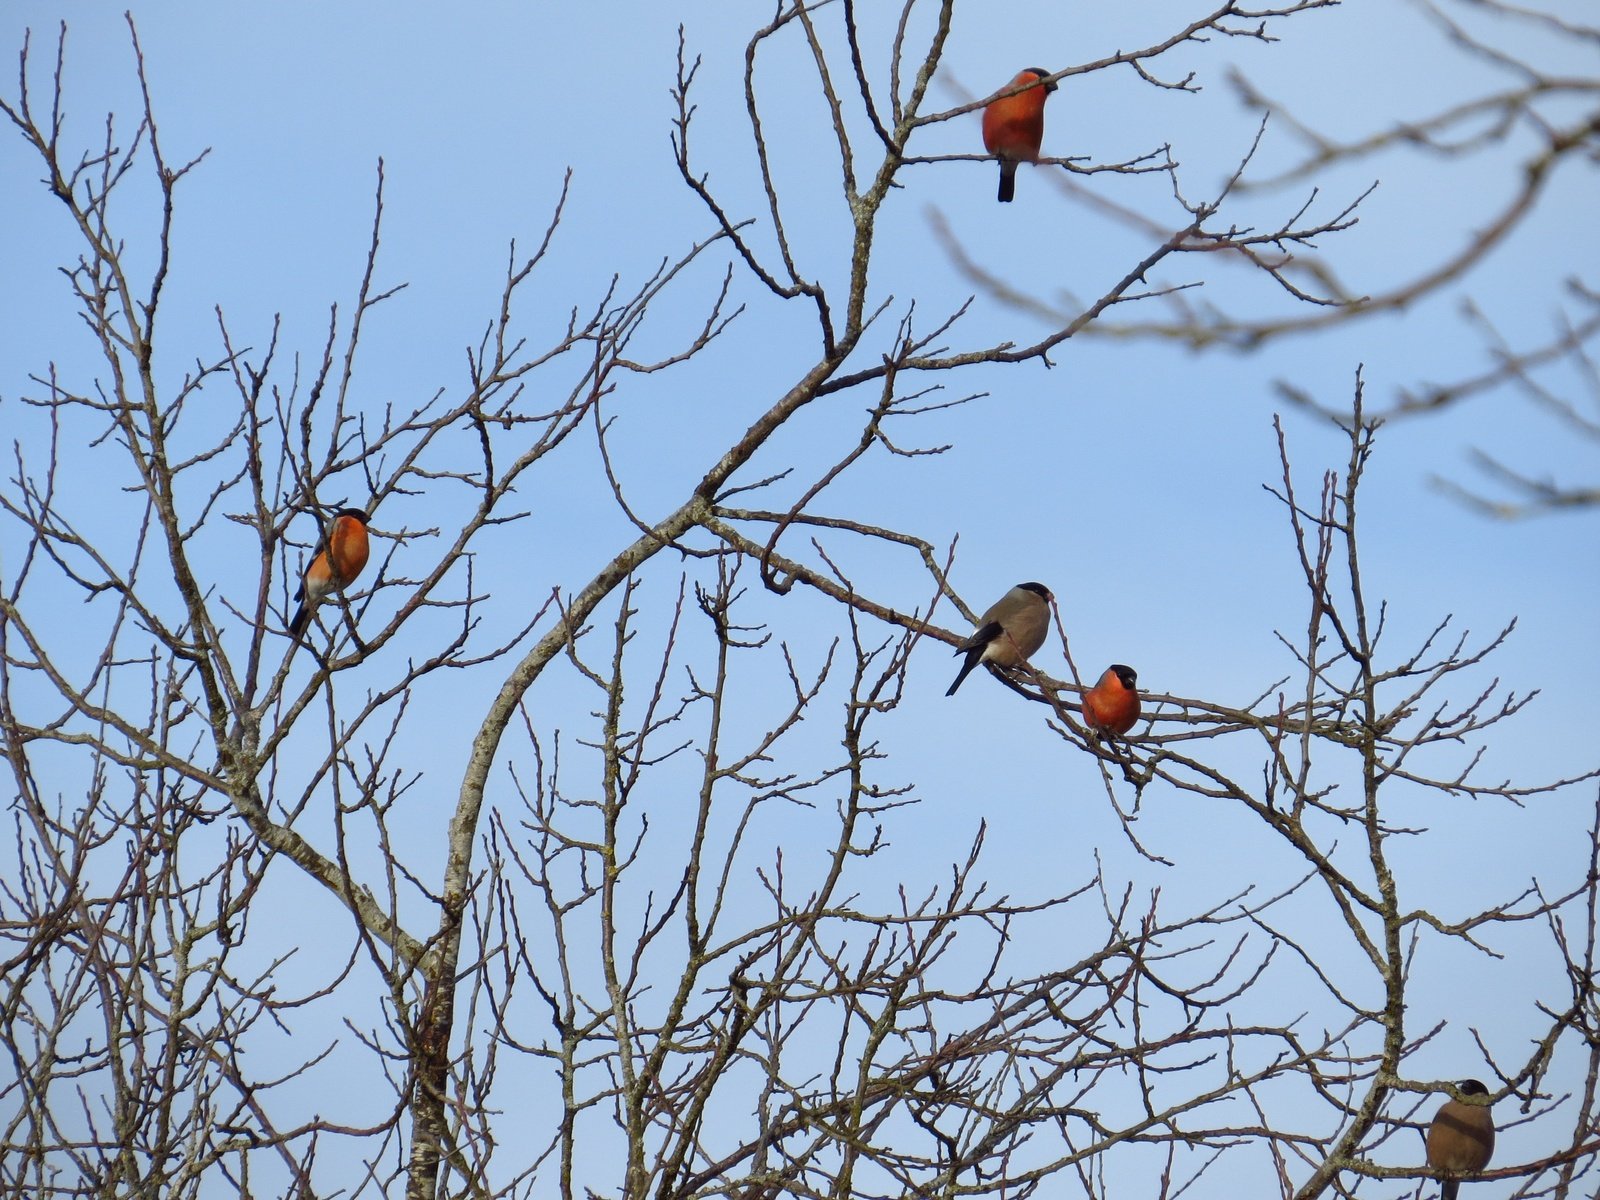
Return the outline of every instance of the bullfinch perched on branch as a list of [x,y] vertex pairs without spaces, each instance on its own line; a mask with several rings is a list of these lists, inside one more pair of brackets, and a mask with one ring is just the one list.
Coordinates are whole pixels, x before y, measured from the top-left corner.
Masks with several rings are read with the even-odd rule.
[[1051,593],[1042,583],[1026,582],[1012,588],[983,614],[974,633],[956,648],[955,654],[965,654],[966,658],[946,695],[953,695],[970,672],[982,661],[1005,667],[1014,667],[1022,664],[1043,645],[1049,628]]
[[[1426,1134],[1426,1164],[1443,1175],[1441,1200],[1455,1200],[1460,1182],[1451,1176],[1460,1173],[1475,1173],[1484,1169],[1490,1161],[1495,1141],[1495,1130],[1489,1105],[1469,1105],[1452,1097],[1441,1107]],[[1473,1078],[1456,1083],[1457,1091],[1468,1096],[1485,1096],[1489,1092],[1483,1083]]]
[[985,149],[1000,159],[999,202],[1011,202],[1014,197],[1015,176],[1019,162],[1036,162],[1041,148],[1044,122],[1044,105],[1049,94],[1057,89],[1057,83],[1046,80],[1050,73],[1042,68],[1027,68],[1018,74],[983,110],[982,127]]
[[289,625],[289,631],[297,639],[301,637],[317,604],[329,595],[344,590],[361,572],[369,559],[368,516],[362,509],[344,508],[338,511],[328,526],[304,574],[295,598],[300,603]]
[[1084,694],[1081,706],[1082,715],[1089,728],[1104,735],[1121,736],[1131,729],[1141,714],[1136,672],[1131,667],[1121,664],[1113,664],[1102,675],[1094,687]]

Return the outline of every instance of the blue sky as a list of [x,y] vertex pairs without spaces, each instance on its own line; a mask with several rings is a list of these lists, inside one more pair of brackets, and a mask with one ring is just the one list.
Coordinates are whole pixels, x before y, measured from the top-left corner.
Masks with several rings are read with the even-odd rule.
[[[278,313],[284,348],[314,362],[334,303],[347,313],[365,258],[378,158],[387,176],[380,283],[408,285],[372,317],[355,381],[361,404],[410,406],[465,382],[465,350],[493,314],[511,240],[525,253],[541,237],[570,166],[572,195],[537,296],[519,317],[534,339],[600,298],[614,273],[633,286],[712,227],[671,166],[670,96],[678,22],[704,65],[697,87],[695,157],[734,213],[756,215],[759,196],[739,90],[746,18],[716,3],[337,5],[290,2],[233,5],[133,4],[167,156],[210,155],[181,187],[167,330],[171,379],[216,347],[217,306],[239,343],[262,346]],[[1081,670],[1129,661],[1152,691],[1241,704],[1292,668],[1272,632],[1303,630],[1306,610],[1281,509],[1261,485],[1277,482],[1273,413],[1282,416],[1302,493],[1347,457],[1343,436],[1276,397],[1280,378],[1338,406],[1363,368],[1369,406],[1384,407],[1403,387],[1476,375],[1491,362],[1460,304],[1473,302],[1514,346],[1541,343],[1558,327],[1565,278],[1595,279],[1592,177],[1568,163],[1526,224],[1459,285],[1397,314],[1273,343],[1257,354],[1194,353],[1151,339],[1075,338],[1043,365],[982,369],[949,385],[987,395],[913,425],[908,443],[952,447],[937,458],[877,460],[827,492],[821,506],[959,546],[954,583],[977,610],[1025,578],[1053,587]],[[1492,523],[1430,486],[1433,475],[1474,483],[1467,452],[1481,446],[1536,474],[1591,479],[1594,449],[1504,390],[1437,416],[1388,426],[1365,483],[1362,544],[1369,593],[1388,599],[1396,654],[1447,615],[1482,641],[1515,617],[1517,633],[1461,694],[1493,677],[1541,697],[1491,739],[1485,772],[1533,783],[1595,766],[1593,681],[1600,641],[1593,514]],[[916,783],[924,807],[888,856],[908,877],[961,856],[981,815],[1008,889],[1041,895],[1093,870],[1093,859],[1180,904],[1215,902],[1248,878],[1234,818],[1152,788],[1140,834],[1178,865],[1157,871],[1126,852],[1089,758],[1064,752],[1032,710],[980,677],[946,701],[953,660],[928,642],[910,669],[914,691],[885,732],[896,773]],[[1124,69],[1068,79],[1049,104],[1045,152],[1111,162],[1171,144],[1191,199],[1212,192],[1249,146],[1257,123],[1226,86],[1230,65],[1330,136],[1354,138],[1484,89],[1484,67],[1441,50],[1412,6],[1355,3],[1288,21],[1274,46],[1245,40],[1178,51],[1167,73],[1197,71],[1198,94],[1153,90]],[[931,323],[971,294],[931,233],[937,213],[976,260],[1017,287],[1058,305],[1099,295],[1152,245],[1054,188],[1045,168],[1021,172],[1015,205],[993,204],[993,164],[959,161],[910,167],[884,212],[873,290]],[[739,282],[746,311],[712,352],[652,387],[617,396],[611,450],[638,512],[657,516],[681,500],[708,460],[778,395],[815,348],[807,315]],[[1505,202],[1527,133],[1489,155],[1449,159],[1391,153],[1321,175],[1315,211],[1328,217],[1378,179],[1354,229],[1318,244],[1349,288],[1378,293],[1451,252]],[[42,428],[17,402],[50,361],[83,375],[91,350],[56,268],[72,235],[18,137],[0,140],[0,423],[27,446]],[[1404,855],[1417,903],[1485,907],[1539,872],[1570,881],[1594,794],[1581,788],[1516,807],[1420,798],[1411,822],[1438,827]],[[533,519],[487,536],[479,561],[493,628],[511,628],[556,587],[575,590],[631,535],[584,448],[573,447],[518,495]],[[1167,2],[1131,5],[973,4],[959,11],[933,104],[991,91],[1024,64],[1058,69],[1152,40],[1199,7]],[[762,76],[778,179],[806,269],[837,283],[846,219],[806,57],[790,42]],[[108,108],[131,131],[137,86],[120,8],[12,1],[0,13],[0,51],[34,29],[34,84],[43,86],[59,19],[67,19],[68,134],[91,142]],[[1520,1056],[1528,1003],[1551,978],[1449,959],[1472,984],[1452,1009],[1437,986],[1419,983],[1419,1023],[1452,1022],[1425,1069],[1454,1077],[1475,1053],[1466,1027],[1502,1028],[1504,1061]],[[440,805],[412,812],[397,836],[434,853],[469,735],[500,679],[490,670],[427,715],[433,750],[414,759]],[[802,482],[854,442],[863,396],[817,405],[754,467],[755,475],[797,463]],[[1276,287],[1199,254],[1162,263],[1153,287],[1205,279],[1199,301],[1262,317],[1296,312]],[[905,610],[928,592],[916,563],[844,548],[858,582]],[[1160,176],[1076,178],[1172,228],[1183,218]],[[819,661],[815,604],[800,597],[751,603],[803,660]],[[1045,324],[982,298],[955,336],[970,342],[1041,337]],[[542,679],[529,704],[544,729],[566,728],[593,703],[571,678]],[[640,351],[669,346],[698,320],[698,301],[719,279],[722,259],[697,267],[683,312],[662,312]],[[1593,58],[1511,26],[1500,43],[1563,72],[1594,74]],[[1245,196],[1236,219],[1269,224],[1301,206],[1306,186]],[[978,152],[977,117],[927,130],[923,154]],[[1296,159],[1288,130],[1270,124],[1256,163],[1264,175]],[[147,252],[151,214],[130,207],[122,229],[136,260]],[[660,603],[676,590],[676,567],[661,562],[645,593]],[[115,528],[113,497],[84,497],[84,520]],[[397,503],[377,524],[428,525],[427,512]],[[1576,396],[1576,374],[1556,369],[1545,380]],[[303,919],[327,920],[327,901],[314,896]],[[1112,311],[1116,321],[1155,314],[1154,305]],[[1038,661],[1062,673],[1053,642]]]

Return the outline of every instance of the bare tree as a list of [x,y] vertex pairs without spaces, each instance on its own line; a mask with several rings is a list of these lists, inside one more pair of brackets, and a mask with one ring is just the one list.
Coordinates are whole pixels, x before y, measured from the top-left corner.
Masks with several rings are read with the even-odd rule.
[[[1444,1084],[1408,1076],[1408,1060],[1438,1032],[1407,1021],[1416,956],[1440,942],[1491,955],[1493,935],[1513,924],[1555,960],[1572,993],[1543,1009],[1541,1040],[1520,1059],[1485,1041],[1498,1113],[1524,1104],[1541,1153],[1490,1170],[1542,1195],[1586,1191],[1599,1119],[1593,967],[1600,803],[1582,868],[1458,916],[1419,909],[1397,880],[1395,845],[1428,838],[1440,805],[1574,795],[1583,780],[1482,780],[1481,748],[1530,698],[1481,677],[1507,633],[1478,640],[1450,624],[1395,652],[1361,573],[1355,514],[1375,430],[1358,388],[1344,421],[1350,456],[1303,502],[1285,441],[1277,484],[1308,615],[1284,644],[1290,669],[1244,708],[1155,694],[1133,738],[1103,742],[1076,715],[1083,681],[1026,669],[999,677],[1039,712],[1039,760],[1091,754],[1130,846],[1148,813],[1184,804],[1236,825],[1288,879],[1188,908],[1101,871],[1024,900],[996,878],[979,818],[946,863],[902,875],[883,868],[927,781],[884,746],[901,716],[909,662],[926,640],[958,644],[973,613],[948,582],[954,549],[825,506],[831,484],[929,454],[915,420],[952,403],[956,372],[1039,361],[1119,307],[1173,294],[1146,280],[1169,257],[1222,250],[1296,292],[1273,247],[1340,233],[1360,197],[1258,234],[1230,217],[1238,173],[1095,298],[1028,343],[965,340],[966,307],[925,317],[912,278],[886,287],[874,272],[886,201],[931,127],[975,108],[930,109],[953,6],[907,3],[888,37],[864,35],[849,3],[778,8],[747,44],[744,88],[764,212],[743,216],[696,166],[698,59],[681,43],[672,121],[678,170],[711,222],[644,279],[613,279],[583,300],[546,296],[541,268],[561,232],[565,192],[532,254],[511,246],[501,295],[457,385],[412,405],[363,406],[353,385],[364,331],[386,314],[381,161],[365,272],[313,353],[281,347],[279,326],[245,336],[220,309],[209,345],[170,345],[164,294],[185,184],[206,155],[170,154],[130,21],[143,108],[84,149],[65,119],[66,32],[45,75],[25,42],[16,96],[0,101],[80,243],[65,271],[99,359],[41,367],[21,405],[43,435],[16,441],[2,504],[9,546],[0,593],[0,732],[18,793],[0,920],[0,1036],[9,1057],[0,1181],[13,1196],[434,1195],[1025,1196],[1061,1188],[1171,1196],[1221,1180],[1283,1195],[1349,1195],[1364,1177],[1422,1178],[1417,1102]],[[815,355],[794,376],[759,379],[753,419],[683,477],[665,516],[643,512],[608,440],[620,396],[671,395],[678,375],[743,333],[743,306],[761,298],[810,331]],[[474,556],[521,521],[515,489],[574,470],[563,452],[592,449],[625,528],[588,578],[558,581],[536,601],[488,592]],[[759,103],[762,64],[778,54],[810,63],[828,111],[850,237],[822,251],[798,243],[772,157],[791,132]],[[347,503],[372,513],[373,565],[297,645],[284,621],[311,531]],[[1256,8],[1227,3],[1152,45],[1080,70],[1134,70],[1158,88],[1170,52],[1269,32],[1328,0]],[[790,437],[801,412],[828,407],[831,460],[803,478]],[[864,545],[921,581],[910,596],[850,567]],[[559,682],[587,700],[544,712],[534,684]],[[572,313],[553,339],[535,340],[532,307]],[[247,541],[253,579],[218,573]]]

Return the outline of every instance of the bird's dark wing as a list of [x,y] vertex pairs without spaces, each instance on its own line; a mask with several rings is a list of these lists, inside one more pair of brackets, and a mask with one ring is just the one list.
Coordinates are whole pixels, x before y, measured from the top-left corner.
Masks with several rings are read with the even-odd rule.
[[954,653],[959,654],[982,649],[1001,635],[1003,626],[997,621],[991,620],[978,627],[966,640],[956,647]]

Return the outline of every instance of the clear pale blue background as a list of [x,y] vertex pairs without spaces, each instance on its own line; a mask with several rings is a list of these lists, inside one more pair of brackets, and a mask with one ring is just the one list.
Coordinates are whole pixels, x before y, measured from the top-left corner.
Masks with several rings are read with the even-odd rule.
[[[524,253],[538,243],[569,165],[572,196],[537,302],[521,313],[532,337],[597,301],[614,272],[634,283],[712,227],[673,171],[668,140],[677,23],[705,64],[696,88],[695,158],[735,215],[760,213],[740,86],[742,45],[767,8],[718,4],[150,4],[134,5],[165,151],[176,162],[213,149],[182,187],[166,328],[169,379],[216,347],[214,306],[220,305],[237,342],[262,347],[279,312],[283,346],[313,363],[334,301],[347,316],[365,256],[378,157],[388,175],[380,283],[410,286],[371,317],[355,385],[363,404],[410,406],[465,379],[464,352],[493,314],[511,238]],[[1541,343],[1556,329],[1564,277],[1594,279],[1593,176],[1568,163],[1528,223],[1457,289],[1327,336],[1286,339],[1253,356],[1195,355],[1157,342],[1075,339],[1043,366],[990,369],[942,382],[989,395],[913,427],[906,442],[955,447],[939,459],[877,461],[828,492],[819,506],[960,544],[955,583],[978,609],[1016,580],[1040,578],[1056,590],[1080,670],[1126,660],[1151,690],[1241,704],[1291,669],[1271,630],[1302,631],[1306,610],[1280,509],[1260,487],[1276,478],[1272,380],[1285,379],[1337,406],[1364,363],[1369,405],[1382,406],[1402,387],[1475,375],[1491,361],[1456,304],[1469,295],[1515,347]],[[1396,657],[1446,614],[1483,639],[1515,616],[1518,632],[1460,696],[1494,676],[1540,699],[1493,737],[1482,775],[1534,783],[1595,765],[1596,559],[1592,514],[1491,523],[1428,486],[1431,474],[1471,482],[1469,447],[1572,482],[1594,477],[1594,449],[1503,391],[1443,414],[1386,428],[1366,484],[1362,542],[1369,596],[1388,598]],[[896,775],[920,782],[920,817],[897,828],[887,862],[928,881],[963,852],[978,814],[988,818],[990,867],[1012,895],[1046,895],[1089,875],[1098,846],[1111,874],[1158,886],[1173,909],[1215,902],[1257,877],[1282,882],[1299,868],[1237,850],[1250,831],[1186,798],[1153,795],[1140,835],[1181,867],[1154,871],[1126,853],[1088,758],[1062,752],[1033,712],[980,677],[948,702],[949,655],[928,643],[912,668],[917,692],[885,733]],[[1171,142],[1190,199],[1211,193],[1248,147],[1256,122],[1224,85],[1228,63],[1329,136],[1353,138],[1477,93],[1490,76],[1443,47],[1410,6],[1356,3],[1282,23],[1280,45],[1238,40],[1177,51],[1164,75],[1197,70],[1198,95],[1155,91],[1122,70],[1069,80],[1051,102],[1045,151],[1110,162]],[[968,295],[930,234],[929,210],[941,212],[974,257],[1019,287],[1053,300],[1098,296],[1151,246],[1054,192],[1043,170],[1023,171],[1014,206],[994,205],[992,164],[956,162],[908,167],[884,214],[873,288],[933,321]],[[656,516],[681,500],[707,460],[793,379],[813,349],[805,314],[740,285],[751,308],[701,361],[618,399],[613,451],[637,512]],[[1454,162],[1394,153],[1319,177],[1324,218],[1379,178],[1354,230],[1319,243],[1353,291],[1380,292],[1451,253],[1510,196],[1525,134],[1508,151]],[[0,147],[0,419],[7,438],[38,445],[38,419],[15,402],[52,359],[81,380],[95,366],[56,265],[75,251],[62,209],[38,184],[39,165],[9,130]],[[1396,854],[1415,901],[1450,917],[1506,898],[1534,874],[1578,879],[1590,788],[1515,807],[1436,800],[1416,819],[1436,833]],[[1167,4],[972,4],[961,10],[933,99],[939,107],[991,90],[1025,63],[1058,68],[1155,40],[1204,7]],[[595,475],[592,452],[573,449],[564,468],[532,479],[518,497],[534,519],[491,536],[478,564],[508,626],[554,586],[576,589],[630,534]],[[844,215],[807,55],[793,37],[765,51],[762,90],[793,231],[808,268],[837,284]],[[59,19],[66,18],[68,136],[92,141],[107,109],[132,133],[136,94],[127,28],[112,5],[10,3],[0,13],[0,51],[34,28],[34,84],[45,85]],[[1482,1027],[1508,1063],[1523,1054],[1522,1014],[1552,977],[1451,953],[1418,979],[1419,1027],[1442,1015],[1452,1026],[1425,1065],[1442,1077],[1477,1068],[1467,1026]],[[1212,280],[1197,299],[1264,316],[1288,310],[1278,289],[1205,256],[1167,260],[1151,284]],[[863,397],[808,413],[781,445],[803,483],[854,440]],[[437,803],[448,805],[467,735],[501,677],[491,670],[429,722],[438,732]],[[1302,496],[1346,460],[1343,439],[1314,418],[1284,414]],[[906,610],[928,592],[913,562],[855,556],[859,584]],[[1173,228],[1183,220],[1161,180],[1079,179]],[[957,338],[1030,340],[1046,327],[981,299]],[[1553,70],[1595,73],[1591,57],[1509,26],[1499,36]],[[532,710],[552,728],[591,707],[564,679],[535,688]],[[1300,206],[1306,187],[1243,198],[1234,219],[1268,226]],[[763,604],[776,634],[809,654],[805,598]],[[976,152],[975,116],[927,131],[922,153]],[[1265,174],[1294,160],[1288,132],[1270,125],[1257,162]],[[420,857],[438,853],[444,806],[409,830]],[[640,347],[664,351],[700,314],[692,304]],[[284,920],[328,918],[325,897],[296,895]],[[147,211],[122,219],[133,255],[149,254]],[[1545,381],[1578,396],[1571,373],[1551,371]],[[1112,321],[1155,314],[1155,307],[1122,306]],[[1059,648],[1048,646],[1040,665],[1060,673]],[[788,464],[775,454],[750,476]]]

